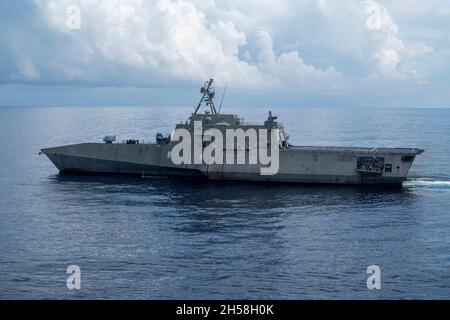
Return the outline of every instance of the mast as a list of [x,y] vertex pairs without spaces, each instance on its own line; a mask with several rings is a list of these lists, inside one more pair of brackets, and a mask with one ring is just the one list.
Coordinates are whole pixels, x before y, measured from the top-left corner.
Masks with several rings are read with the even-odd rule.
[[208,106],[209,106],[212,114],[216,114],[218,113],[215,107],[214,102],[213,100],[215,96],[214,87],[212,86],[214,81],[213,79],[209,79],[209,80],[205,82],[204,86],[201,89],[201,91],[202,97],[196,108],[194,112],[196,115],[200,107],[203,102]]
[[227,91],[228,83],[227,83],[224,89],[221,101],[218,112],[220,115],[220,113],[224,99],[226,91]]

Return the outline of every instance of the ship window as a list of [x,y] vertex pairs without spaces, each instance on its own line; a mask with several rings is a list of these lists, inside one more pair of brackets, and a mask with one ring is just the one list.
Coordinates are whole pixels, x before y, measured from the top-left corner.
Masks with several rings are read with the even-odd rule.
[[402,162],[412,162],[414,160],[414,156],[402,156],[401,159]]
[[385,172],[392,172],[392,164],[386,164],[385,167]]
[[359,172],[366,173],[375,173],[380,174],[383,172],[384,164],[384,158],[382,157],[377,157],[371,156],[373,157],[358,157],[357,162],[357,169]]

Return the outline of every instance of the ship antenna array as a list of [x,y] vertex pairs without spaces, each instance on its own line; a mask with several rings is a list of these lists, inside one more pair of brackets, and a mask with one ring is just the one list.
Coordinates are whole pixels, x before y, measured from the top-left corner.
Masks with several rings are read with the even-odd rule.
[[228,83],[227,83],[224,89],[223,94],[221,100],[221,101],[218,112],[220,115],[220,113],[224,99],[227,89],[228,85]]
[[214,99],[215,95],[214,88],[212,85],[214,81],[213,79],[209,79],[209,80],[205,82],[204,86],[201,89],[202,98],[201,99],[196,108],[194,112],[196,115],[202,103],[205,102],[206,106],[209,106],[212,114],[216,114],[218,113],[215,107],[213,99]]

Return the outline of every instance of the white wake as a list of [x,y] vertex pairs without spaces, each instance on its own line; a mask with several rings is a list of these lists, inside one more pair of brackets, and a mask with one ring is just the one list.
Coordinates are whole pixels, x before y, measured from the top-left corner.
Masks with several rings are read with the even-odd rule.
[[414,179],[414,178],[405,182],[402,184],[406,187],[414,187],[421,188],[419,187],[429,188],[450,189],[450,180],[443,180],[427,178],[420,178]]

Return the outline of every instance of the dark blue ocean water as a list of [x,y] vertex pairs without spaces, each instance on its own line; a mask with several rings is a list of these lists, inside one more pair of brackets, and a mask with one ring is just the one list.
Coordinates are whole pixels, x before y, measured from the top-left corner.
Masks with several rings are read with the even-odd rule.
[[[117,134],[120,139],[133,138],[148,140],[158,132],[170,133],[176,122],[187,118],[192,108],[0,108],[0,299],[77,298],[149,298],[153,299],[278,298],[296,299],[315,298],[366,298],[370,299],[389,298],[450,298],[450,109],[308,109],[274,109],[291,137],[291,143],[302,145],[377,146],[419,147],[427,151],[416,159],[410,178],[401,191],[352,187],[316,187],[195,182],[162,178],[77,177],[60,176],[46,157],[37,155],[40,148],[87,141],[99,141],[107,134]],[[66,288],[66,267],[73,264],[81,267],[81,291],[71,291]],[[374,264],[381,267],[382,290],[368,290],[366,268]],[[264,108],[238,110],[249,122],[263,121],[267,116]]]

